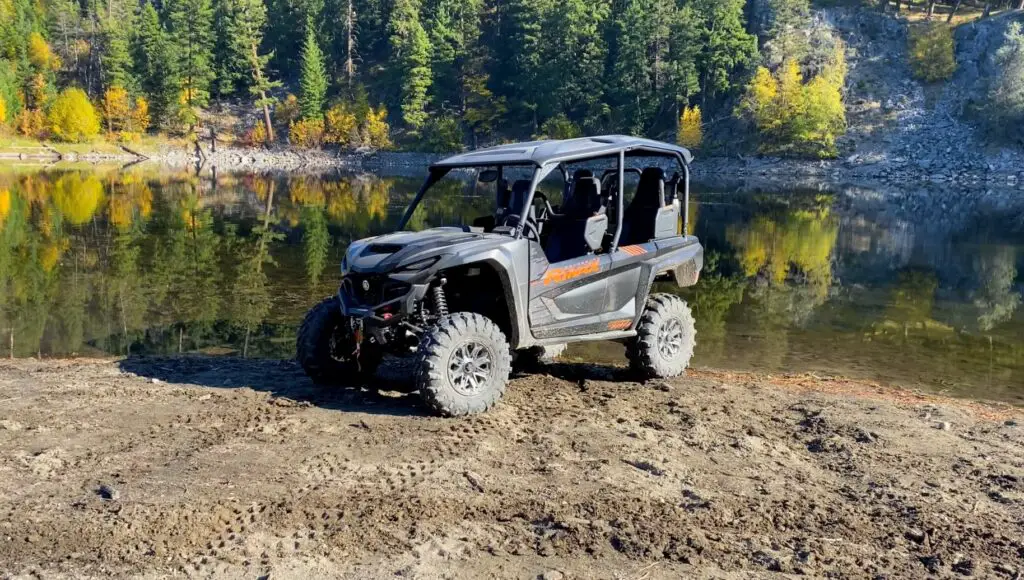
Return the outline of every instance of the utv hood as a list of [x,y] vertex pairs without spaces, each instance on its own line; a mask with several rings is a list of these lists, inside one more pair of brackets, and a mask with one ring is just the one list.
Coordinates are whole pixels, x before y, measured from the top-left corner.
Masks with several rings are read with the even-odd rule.
[[[435,228],[418,232],[399,232],[352,242],[346,254],[342,272],[367,273],[389,273],[413,266],[445,254],[451,254],[453,246],[480,248],[499,245],[513,240],[505,235],[468,232],[461,228]],[[427,267],[434,265],[427,263]]]

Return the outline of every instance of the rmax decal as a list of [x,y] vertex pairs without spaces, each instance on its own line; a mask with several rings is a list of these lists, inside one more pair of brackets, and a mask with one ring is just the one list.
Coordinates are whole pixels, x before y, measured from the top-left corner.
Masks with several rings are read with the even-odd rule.
[[579,263],[561,267],[551,268],[545,271],[542,281],[545,286],[557,284],[587,275],[600,272],[601,268],[599,259],[595,258],[594,259]]

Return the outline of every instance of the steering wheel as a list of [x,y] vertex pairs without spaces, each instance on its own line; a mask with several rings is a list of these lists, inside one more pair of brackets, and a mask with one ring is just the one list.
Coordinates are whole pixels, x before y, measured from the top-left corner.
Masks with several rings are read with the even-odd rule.
[[534,223],[534,219],[527,218],[524,222],[518,214],[507,214],[504,218],[501,225],[509,227],[518,227],[518,226],[522,220],[523,228],[528,238],[536,241],[540,241],[540,229],[538,224]]
[[545,194],[538,191],[534,195],[534,200],[535,204],[539,200],[543,202],[543,206],[541,207],[536,219],[541,224],[549,219],[553,215],[557,215]]

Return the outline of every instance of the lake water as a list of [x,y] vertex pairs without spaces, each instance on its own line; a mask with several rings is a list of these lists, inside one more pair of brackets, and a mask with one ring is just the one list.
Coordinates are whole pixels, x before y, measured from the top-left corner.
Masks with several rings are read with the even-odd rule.
[[[205,353],[268,357],[291,357],[296,327],[308,307],[337,289],[339,261],[349,241],[393,228],[421,180],[377,175],[277,176],[178,173],[150,168],[58,169],[0,166],[0,355],[39,356]],[[691,226],[707,248],[705,271],[697,287],[680,292],[693,306],[699,333],[694,365],[775,373],[806,372],[847,375],[964,396],[1024,402],[1024,204],[1002,196],[944,191],[908,192],[896,203],[868,191],[731,191],[694,185]],[[418,226],[470,218],[487,212],[491,201],[458,184],[436,194],[416,220]],[[599,343],[574,346],[566,356],[570,359],[623,363],[621,344]]]

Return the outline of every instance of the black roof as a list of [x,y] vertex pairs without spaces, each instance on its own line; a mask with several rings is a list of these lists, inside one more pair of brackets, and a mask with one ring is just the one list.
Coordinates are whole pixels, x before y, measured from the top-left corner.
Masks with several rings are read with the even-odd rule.
[[552,162],[569,162],[596,158],[616,154],[623,151],[633,155],[649,154],[654,155],[681,155],[688,165],[692,160],[692,155],[686,148],[676,145],[643,138],[619,135],[608,135],[562,140],[543,140],[502,145],[459,154],[439,161],[433,164],[433,168],[449,168],[473,166],[510,165],[534,165],[539,166]]

